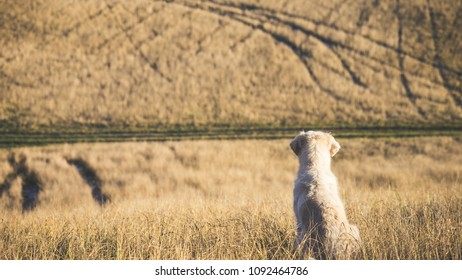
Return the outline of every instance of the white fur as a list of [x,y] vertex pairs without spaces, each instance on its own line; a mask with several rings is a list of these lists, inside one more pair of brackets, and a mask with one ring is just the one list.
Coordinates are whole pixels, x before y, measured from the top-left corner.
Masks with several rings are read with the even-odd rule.
[[295,243],[296,249],[300,249],[303,256],[308,247],[315,258],[328,259],[347,259],[352,257],[354,253],[358,251],[360,239],[358,228],[348,222],[343,204],[338,193],[338,187],[337,180],[330,167],[331,159],[341,147],[330,134],[317,131],[302,132],[293,139],[290,146],[299,159],[299,168],[293,189],[294,199],[294,210],[297,222],[297,239]]

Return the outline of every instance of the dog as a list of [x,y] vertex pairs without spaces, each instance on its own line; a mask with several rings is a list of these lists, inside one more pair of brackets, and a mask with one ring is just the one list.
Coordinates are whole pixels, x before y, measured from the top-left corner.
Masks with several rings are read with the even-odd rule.
[[303,258],[308,248],[315,259],[349,259],[359,252],[360,246],[359,229],[354,225],[349,224],[343,204],[338,193],[338,185],[337,180],[331,169],[331,159],[340,149],[339,143],[328,133],[317,131],[300,132],[291,142],[290,147],[298,157],[299,167],[293,190],[294,199],[293,205],[297,223],[297,238],[294,246]]

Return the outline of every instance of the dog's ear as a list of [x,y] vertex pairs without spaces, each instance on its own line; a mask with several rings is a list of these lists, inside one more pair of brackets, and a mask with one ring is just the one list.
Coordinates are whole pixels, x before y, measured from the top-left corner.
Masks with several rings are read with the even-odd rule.
[[340,144],[333,138],[335,137],[330,136],[331,139],[330,140],[329,149],[331,157],[335,156],[335,155],[340,149]]
[[306,142],[306,138],[304,134],[301,133],[298,135],[291,141],[290,146],[294,153],[298,156],[300,153],[302,149],[305,142]]

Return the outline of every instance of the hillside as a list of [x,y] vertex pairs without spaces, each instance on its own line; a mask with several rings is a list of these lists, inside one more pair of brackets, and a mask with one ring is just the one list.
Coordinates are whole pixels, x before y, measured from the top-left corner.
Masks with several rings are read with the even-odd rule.
[[261,1],[253,0],[231,1],[92,1],[12,1],[0,0],[0,127],[45,127],[90,125],[167,127],[180,124],[205,126],[226,125],[327,126],[399,126],[408,125],[431,126],[442,124],[456,126],[462,124],[462,5],[460,1],[301,1]]

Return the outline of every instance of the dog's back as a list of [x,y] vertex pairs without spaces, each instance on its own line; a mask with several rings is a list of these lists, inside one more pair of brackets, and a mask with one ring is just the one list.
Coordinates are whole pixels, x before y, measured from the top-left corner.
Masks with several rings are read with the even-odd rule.
[[356,227],[349,224],[346,215],[343,204],[338,194],[337,181],[330,168],[330,158],[336,154],[340,146],[330,134],[319,132],[309,132],[300,134],[291,142],[291,148],[299,158],[300,166],[294,186],[294,210],[297,221],[297,239],[295,244],[298,249],[302,243],[301,253],[304,254],[308,248],[315,258],[326,259],[347,259],[351,257],[353,252],[357,250],[359,245],[359,231]]

